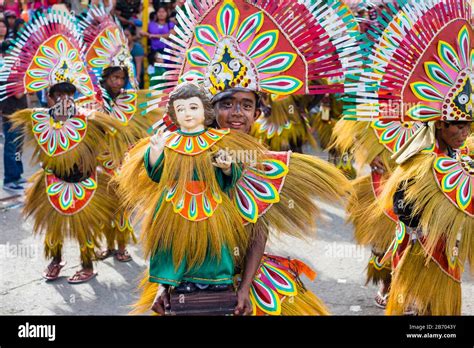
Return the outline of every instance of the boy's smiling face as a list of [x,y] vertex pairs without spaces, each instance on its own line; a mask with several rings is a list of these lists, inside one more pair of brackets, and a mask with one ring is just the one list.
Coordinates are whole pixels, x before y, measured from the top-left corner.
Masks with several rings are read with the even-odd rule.
[[53,117],[56,122],[64,122],[75,115],[76,109],[74,100],[73,96],[65,93],[54,93],[53,97],[48,97],[48,103],[52,112]]
[[239,91],[217,102],[215,108],[217,112],[217,122],[220,128],[230,128],[245,133],[249,133],[254,122],[260,115],[260,111],[257,107],[257,99],[255,93],[249,92]]

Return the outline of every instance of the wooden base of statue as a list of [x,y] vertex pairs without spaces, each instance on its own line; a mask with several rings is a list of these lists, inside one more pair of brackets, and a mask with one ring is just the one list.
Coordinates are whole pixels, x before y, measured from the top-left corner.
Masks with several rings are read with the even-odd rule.
[[183,316],[209,316],[232,315],[237,304],[237,299],[236,292],[232,289],[224,291],[212,291],[198,290],[194,292],[186,294],[181,294],[173,292],[170,295],[170,310],[166,312],[166,315]]

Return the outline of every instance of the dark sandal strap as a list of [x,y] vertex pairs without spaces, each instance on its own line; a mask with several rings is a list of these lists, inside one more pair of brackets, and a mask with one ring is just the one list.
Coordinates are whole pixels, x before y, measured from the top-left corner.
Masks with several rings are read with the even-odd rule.
[[48,265],[46,274],[44,274],[48,277],[57,277],[59,274],[62,268],[64,267],[65,263],[61,262],[57,262],[51,263]]
[[124,251],[117,250],[117,252],[115,254],[118,260],[127,260],[131,259],[131,256],[127,249],[122,250]]

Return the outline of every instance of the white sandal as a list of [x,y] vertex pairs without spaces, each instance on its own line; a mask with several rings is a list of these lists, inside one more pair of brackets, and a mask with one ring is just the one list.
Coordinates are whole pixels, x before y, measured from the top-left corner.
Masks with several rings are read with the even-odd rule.
[[379,308],[384,309],[386,309],[388,294],[382,295],[380,291],[378,291],[376,296],[374,300],[375,305]]

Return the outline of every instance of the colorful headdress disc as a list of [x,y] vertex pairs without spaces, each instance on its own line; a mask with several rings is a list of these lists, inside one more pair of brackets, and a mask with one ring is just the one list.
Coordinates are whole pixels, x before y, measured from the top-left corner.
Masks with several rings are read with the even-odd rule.
[[128,41],[120,25],[107,13],[103,7],[90,6],[86,16],[82,19],[80,23],[86,46],[86,62],[92,70],[99,81],[105,68],[112,67],[117,67],[126,68],[128,72],[130,86],[124,88],[137,88],[137,84],[133,62],[133,58],[128,47]]
[[361,67],[359,37],[354,20],[348,10],[335,0],[290,0],[286,1],[246,0],[196,0],[184,4],[185,11],[177,8],[178,25],[174,29],[177,34],[171,34],[169,39],[161,39],[167,46],[163,58],[170,63],[160,64],[169,70],[163,75],[154,79],[162,81],[153,87],[159,91],[151,93],[150,97],[159,97],[147,103],[147,111],[157,107],[166,105],[167,99],[166,95],[178,84],[185,81],[194,81],[203,85],[210,97],[230,88],[240,88],[279,95],[341,93],[344,89],[344,83],[325,84],[320,81],[337,77],[344,80],[344,76]]
[[472,28],[462,20],[456,20],[445,27],[436,37],[420,59],[419,63],[404,87],[403,94],[403,100],[406,105],[415,105],[410,107],[404,116],[404,120],[413,120],[428,121],[441,119],[447,121],[467,121],[472,120],[473,113],[472,109],[473,103],[472,97],[473,85],[473,63],[471,59],[474,55],[474,34]]
[[214,95],[228,88],[240,87],[280,94],[290,94],[300,91],[307,91],[306,80],[306,64],[303,58],[297,55],[289,40],[276,29],[264,30],[273,27],[272,19],[262,11],[254,7],[246,6],[247,10],[238,2],[225,1],[222,5],[216,7],[208,14],[207,18],[215,18],[215,22],[211,24],[202,24],[195,27],[195,42],[186,54],[187,61],[184,68],[187,73],[182,76],[182,80],[197,78],[202,80],[206,88]]
[[368,57],[369,70],[359,77],[359,88],[355,88],[349,92],[345,99],[349,103],[345,108],[345,119],[371,121],[375,119],[404,122],[411,121],[420,121],[424,122],[438,120],[453,121],[472,120],[472,94],[474,78],[473,68],[474,60],[474,34],[470,22],[471,10],[470,3],[465,0],[434,0],[419,2],[409,2],[402,0],[400,12],[394,8],[385,14],[388,19]]
[[83,96],[91,96],[94,92],[93,86],[83,61],[83,42],[74,16],[68,13],[49,10],[46,14],[37,15],[23,27],[5,58],[5,66],[0,75],[0,80],[4,82],[0,88],[0,99],[20,93],[27,93],[36,92],[62,82],[68,82],[74,85]]
[[79,50],[72,43],[68,38],[62,35],[55,35],[43,43],[36,53],[27,69],[24,79],[24,84],[27,92],[37,92],[43,89],[62,82],[68,82],[76,86],[79,92],[86,96],[92,95],[93,91],[92,83],[85,66],[81,59]]

